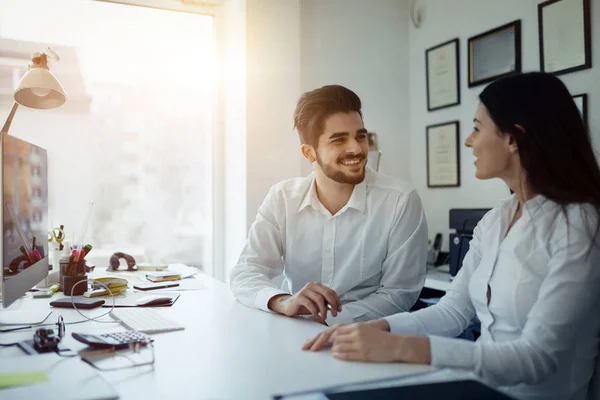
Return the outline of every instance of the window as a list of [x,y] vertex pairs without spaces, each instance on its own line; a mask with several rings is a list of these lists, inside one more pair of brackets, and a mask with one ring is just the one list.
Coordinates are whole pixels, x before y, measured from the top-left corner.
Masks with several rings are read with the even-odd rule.
[[0,112],[3,119],[10,109],[12,91],[27,67],[31,53],[51,46],[62,59],[58,62],[50,62],[50,69],[62,83],[67,94],[67,103],[59,109],[44,111],[19,108],[9,134],[33,141],[48,150],[50,190],[50,221],[53,227],[64,223],[68,240],[78,242],[90,202],[94,203],[91,222],[84,242],[95,245],[90,257],[103,268],[113,251],[127,251],[139,260],[151,262],[180,262],[212,270],[213,228],[213,119],[216,57],[213,18],[209,16],[102,2],[71,0],[3,0],[0,4]]

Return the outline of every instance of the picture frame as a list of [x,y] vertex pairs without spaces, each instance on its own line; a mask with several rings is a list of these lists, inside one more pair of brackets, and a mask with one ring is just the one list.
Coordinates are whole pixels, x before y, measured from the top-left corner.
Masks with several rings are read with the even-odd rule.
[[491,82],[502,77],[516,74],[522,72],[521,49],[521,20],[516,20],[509,23],[479,34],[468,39],[468,75],[467,80],[469,88]]
[[592,48],[590,0],[549,0],[538,5],[539,50],[540,54],[540,71],[559,75],[592,68]]
[[573,95],[572,97],[580,112],[584,125],[587,130],[588,124],[588,112],[587,105],[588,95],[584,93],[585,94],[581,94]]
[[461,104],[460,103],[459,43],[459,37],[430,48],[425,51],[426,73],[427,107],[428,111],[433,111]]
[[460,122],[456,120],[433,125],[426,126],[426,155],[427,187],[432,188],[455,187],[460,187],[460,154],[459,133]]

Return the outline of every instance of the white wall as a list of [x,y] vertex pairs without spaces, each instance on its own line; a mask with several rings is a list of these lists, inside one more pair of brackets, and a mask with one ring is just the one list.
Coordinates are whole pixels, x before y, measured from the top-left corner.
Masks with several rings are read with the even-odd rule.
[[[537,7],[539,0],[450,0],[426,0],[425,18],[420,28],[410,27],[410,162],[411,180],[418,190],[423,201],[429,224],[429,234],[431,238],[438,232],[444,233],[444,248],[448,249],[448,209],[456,208],[492,207],[509,195],[509,190],[501,180],[480,181],[475,178],[474,160],[471,150],[461,146],[460,152],[461,164],[461,186],[457,188],[446,188],[428,189],[426,182],[426,157],[425,126],[458,119],[460,123],[460,139],[462,144],[470,132],[474,113],[478,102],[478,95],[485,86],[469,89],[467,83],[467,41],[469,37],[517,19],[522,20],[522,61],[523,71],[539,71],[539,61]],[[456,37],[460,37],[460,57],[461,105],[428,113],[426,104],[425,50]],[[600,107],[600,67],[597,60],[600,53],[600,0],[592,0],[592,51],[595,68],[560,76],[573,94],[588,93],[588,112],[595,140],[600,140],[600,126],[598,114]]]
[[301,175],[301,161],[297,138],[293,130],[293,114],[300,91],[300,5],[299,0],[247,0],[246,20],[247,32],[247,97],[246,102],[247,120],[247,221],[248,227],[255,220],[257,210],[271,186],[279,181]]
[[[410,177],[409,171],[408,136],[409,101],[408,92],[409,83],[408,40],[409,34],[408,1],[388,0],[302,0],[300,4],[301,10],[301,86],[303,93],[328,84],[341,84],[356,92],[362,101],[365,125],[369,130],[377,133],[380,146],[383,152],[380,168],[383,172],[406,179]],[[311,165],[303,159],[302,168],[304,174],[308,174],[312,169]]]

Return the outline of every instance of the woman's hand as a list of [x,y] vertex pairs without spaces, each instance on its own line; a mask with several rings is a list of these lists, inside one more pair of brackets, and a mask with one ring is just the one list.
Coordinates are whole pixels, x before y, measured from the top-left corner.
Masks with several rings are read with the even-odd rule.
[[431,354],[429,338],[417,336],[395,335],[367,324],[353,324],[338,327],[331,338],[332,350],[333,357],[343,360],[353,361],[386,362],[398,361],[410,363],[431,364]]
[[[332,327],[320,333],[312,339],[306,342],[303,346],[303,350],[318,351],[326,346],[331,345],[333,337],[338,329],[343,326],[348,326],[344,324],[337,324]],[[383,319],[366,322],[361,325],[368,325],[380,330],[389,331],[390,327],[387,321]],[[358,325],[357,323],[352,325]]]
[[305,343],[302,348],[304,350],[317,351],[330,344],[330,337],[334,334],[336,330],[345,325],[343,324],[336,324],[330,328],[325,330],[310,340]]

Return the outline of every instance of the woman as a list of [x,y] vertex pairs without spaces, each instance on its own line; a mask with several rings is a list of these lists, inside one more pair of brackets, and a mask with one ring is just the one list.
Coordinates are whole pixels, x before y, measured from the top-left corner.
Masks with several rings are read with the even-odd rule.
[[[378,361],[398,361],[470,369],[485,381],[519,398],[560,399],[585,399],[598,353],[600,326],[600,247],[598,239],[598,218],[600,207],[600,171],[587,133],[577,108],[564,84],[556,76],[540,73],[528,73],[498,80],[487,87],[481,94],[474,121],[474,129],[465,142],[476,157],[476,177],[480,179],[502,178],[515,194],[490,211],[477,225],[462,267],[448,292],[437,305],[412,313],[403,313],[367,323],[333,326],[305,344],[304,349],[316,351],[330,344],[333,356],[345,360]],[[477,342],[455,339],[476,314],[481,322],[481,336]]]

